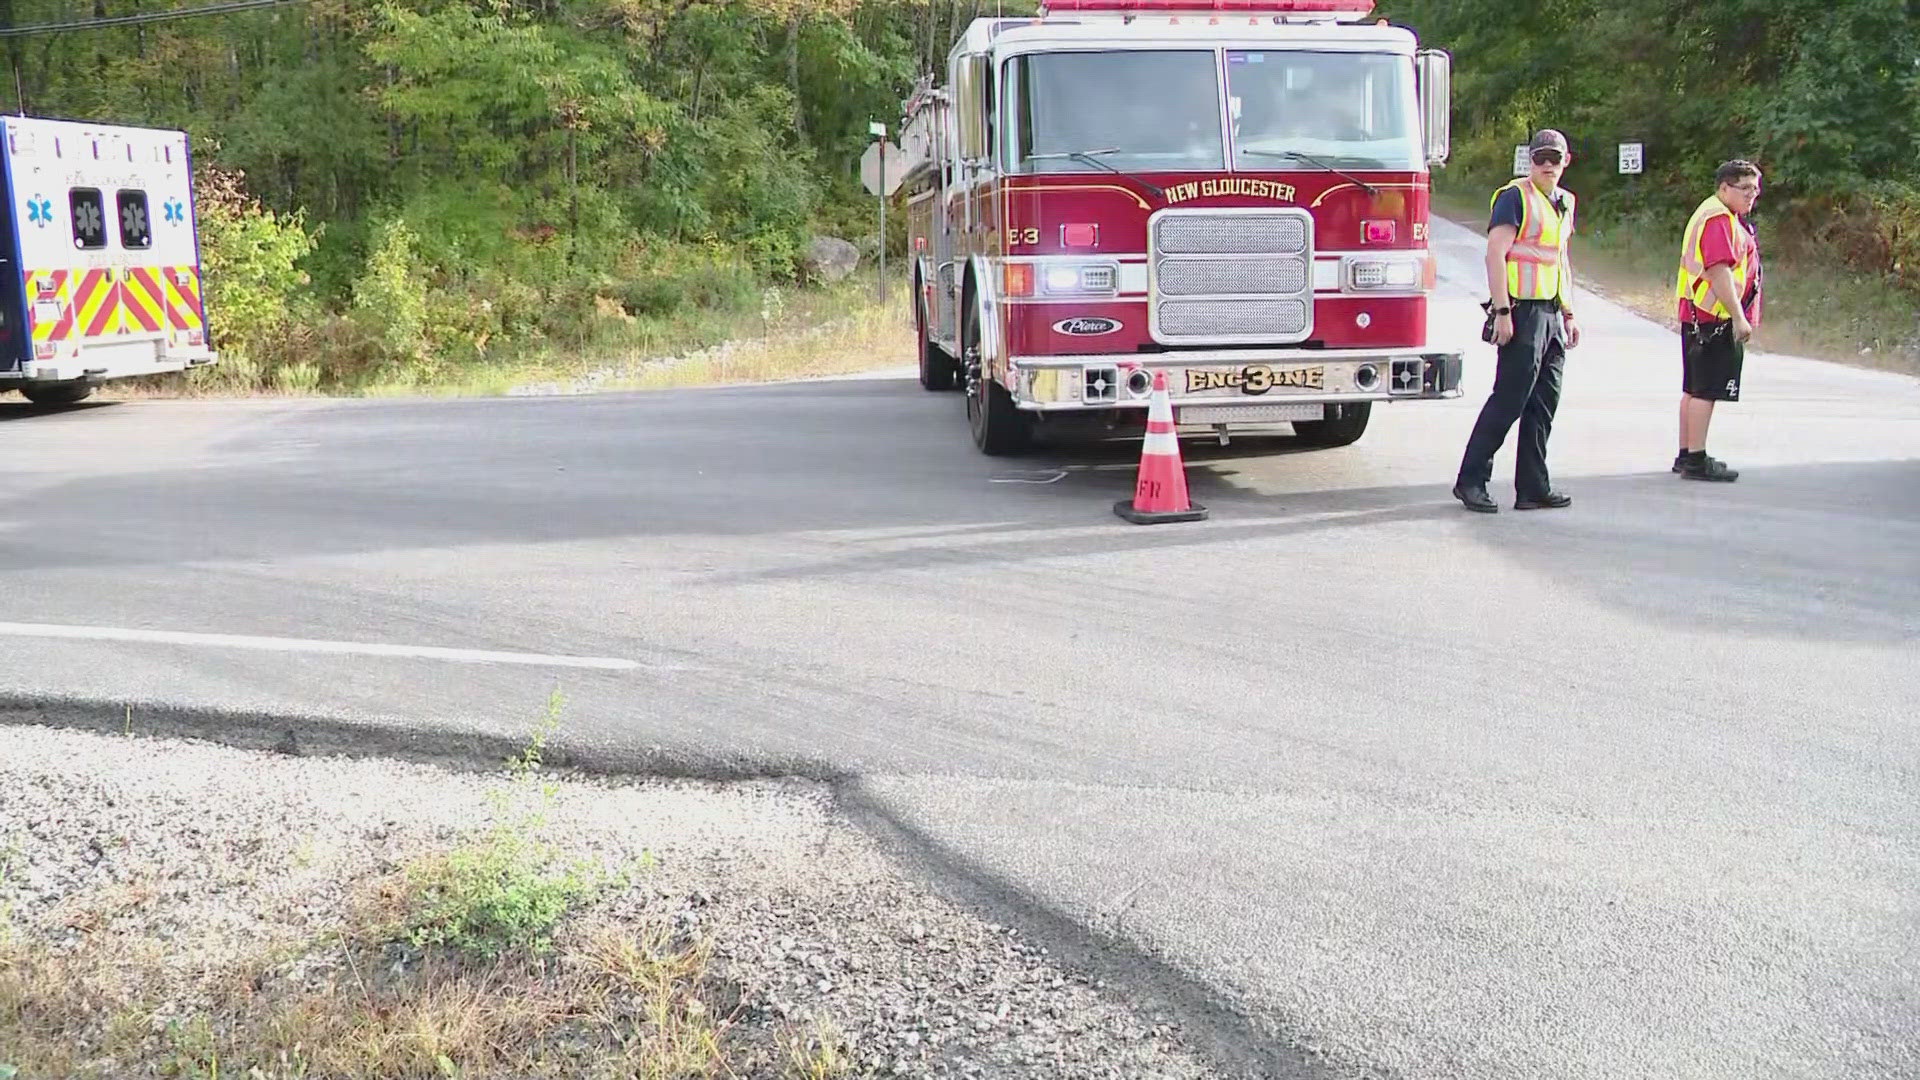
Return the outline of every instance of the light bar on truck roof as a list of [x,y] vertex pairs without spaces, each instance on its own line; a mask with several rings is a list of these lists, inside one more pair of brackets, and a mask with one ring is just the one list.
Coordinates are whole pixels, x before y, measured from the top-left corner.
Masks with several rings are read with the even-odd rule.
[[1349,18],[1363,18],[1373,10],[1375,0],[1044,0],[1042,14],[1073,12],[1080,13],[1133,14],[1175,14],[1318,15]]

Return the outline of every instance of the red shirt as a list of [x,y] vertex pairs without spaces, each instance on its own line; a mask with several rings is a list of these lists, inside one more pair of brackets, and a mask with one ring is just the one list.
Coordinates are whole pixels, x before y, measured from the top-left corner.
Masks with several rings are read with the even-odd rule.
[[[1704,255],[1704,265],[1708,270],[1717,265],[1735,266],[1736,260],[1733,230],[1736,215],[1728,214],[1713,218],[1704,226],[1701,238],[1701,249]],[[1746,294],[1742,299],[1742,308],[1749,322],[1757,327],[1760,322],[1761,264],[1753,226],[1743,218],[1738,220],[1749,236],[1745,254],[1747,283]],[[1697,309],[1688,298],[1680,298],[1678,302],[1678,319],[1684,323],[1714,321],[1710,312]]]

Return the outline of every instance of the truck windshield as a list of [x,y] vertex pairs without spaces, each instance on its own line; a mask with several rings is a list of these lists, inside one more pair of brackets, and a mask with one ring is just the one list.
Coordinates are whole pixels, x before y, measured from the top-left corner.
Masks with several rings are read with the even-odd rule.
[[1021,173],[1098,171],[1080,155],[1098,152],[1098,161],[1119,171],[1222,169],[1224,164],[1216,57],[1209,51],[1130,51],[1028,54],[1012,59],[1007,83],[1011,122],[1006,157],[1011,171]]
[[1243,169],[1312,167],[1309,157],[1330,168],[1412,171],[1423,167],[1410,59],[1401,56],[1357,53],[1227,50],[1228,108],[1233,119],[1236,166]]

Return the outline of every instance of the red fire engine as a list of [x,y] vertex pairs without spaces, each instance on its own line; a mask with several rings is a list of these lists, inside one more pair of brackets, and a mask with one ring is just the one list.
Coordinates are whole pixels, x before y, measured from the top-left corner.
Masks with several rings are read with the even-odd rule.
[[1166,371],[1178,422],[1218,430],[1289,422],[1304,441],[1334,447],[1360,438],[1375,402],[1458,396],[1462,355],[1430,346],[1426,317],[1436,269],[1428,249],[1429,169],[1448,155],[1450,57],[1420,48],[1410,30],[1367,19],[1373,0],[1051,0],[1038,18],[976,18],[949,55],[944,86],[922,85],[907,103],[902,130],[920,377],[927,390],[963,389],[975,444],[988,455],[1020,451],[1038,430],[1090,426],[1122,434],[1142,427],[1155,371]]

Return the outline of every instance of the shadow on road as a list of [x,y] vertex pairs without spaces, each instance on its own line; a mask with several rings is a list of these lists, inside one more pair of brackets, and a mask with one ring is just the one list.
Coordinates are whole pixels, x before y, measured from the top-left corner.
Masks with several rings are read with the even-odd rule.
[[41,405],[14,398],[0,398],[0,422],[45,418],[61,414],[111,409],[120,403],[113,401],[87,401],[70,405]]
[[[929,395],[900,380],[848,380],[720,390],[529,401],[380,402],[288,413],[268,424],[242,427],[189,466],[39,485],[31,499],[14,496],[0,474],[0,505],[11,524],[0,543],[15,570],[289,558],[482,545],[809,535],[796,560],[744,574],[721,572],[699,580],[712,587],[990,564],[1010,568],[1049,559],[1263,541],[1412,525],[1439,541],[1476,543],[1644,617],[1696,621],[1713,612],[1717,626],[1848,639],[1914,637],[1920,584],[1920,461],[1751,468],[1737,485],[1690,484],[1665,473],[1581,478],[1573,510],[1480,518],[1462,513],[1439,476],[1433,484],[1271,493],[1245,483],[1246,463],[1299,449],[1291,437],[1237,438],[1226,448],[1196,438],[1186,445],[1190,489],[1214,514],[1208,523],[1139,527],[1115,519],[1110,505],[1131,494],[1139,444],[1125,441],[1047,449],[1019,459],[989,459],[973,452],[954,395]],[[110,443],[121,417],[104,417],[75,438]],[[1365,443],[1328,454],[1365,455]],[[1799,588],[1777,588],[1783,573]]]

